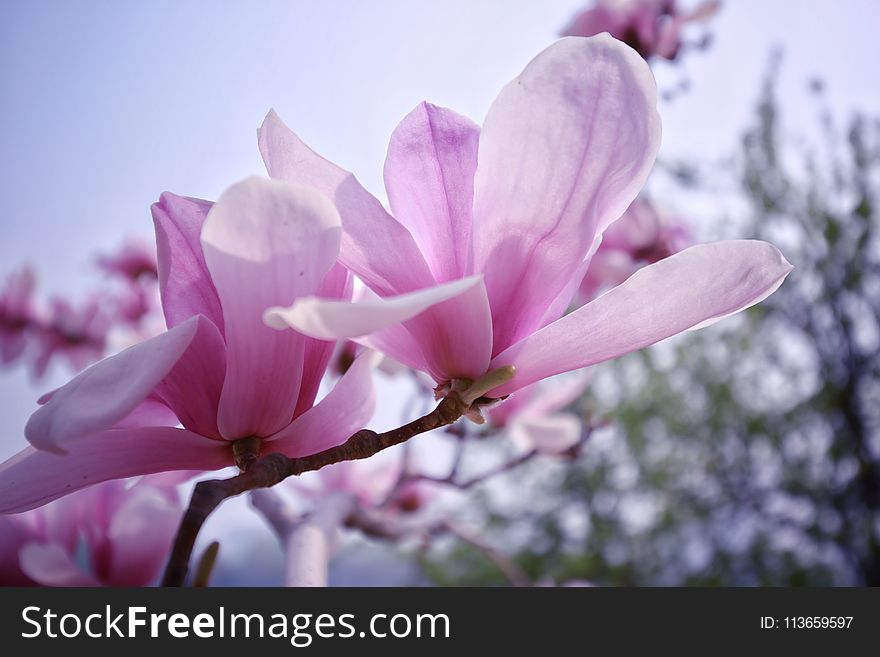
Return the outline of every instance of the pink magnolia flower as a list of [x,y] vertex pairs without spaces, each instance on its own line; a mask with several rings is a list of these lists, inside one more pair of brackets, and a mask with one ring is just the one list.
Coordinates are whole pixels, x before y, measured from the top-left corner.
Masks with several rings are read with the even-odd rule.
[[76,517],[70,513],[70,505],[62,503],[68,500],[62,500],[25,513],[11,516],[0,515],[0,586],[32,586],[39,582],[23,570],[20,558],[21,550],[27,546],[36,544],[41,545],[50,544],[60,546],[60,549],[69,554],[76,548],[77,539]]
[[596,0],[594,5],[578,14],[562,34],[568,36],[593,36],[605,32],[631,46],[646,60],[656,55],[665,59],[672,60],[676,58],[682,45],[681,33],[686,24],[705,21],[720,10],[720,0],[706,0],[688,12],[681,10],[674,0]]
[[398,513],[414,513],[423,510],[430,502],[436,498],[438,491],[429,483],[422,479],[415,478],[405,480],[393,493],[388,502],[387,508]]
[[271,112],[259,132],[259,143],[270,176],[311,186],[333,201],[340,214],[344,231],[339,259],[381,298],[354,303],[300,297],[292,306],[267,310],[266,323],[280,329],[288,326],[318,339],[354,338],[408,366],[429,373],[442,387],[458,379],[475,379],[501,366],[516,366],[515,377],[488,393],[501,398],[544,378],[599,363],[722,318],[757,303],[776,290],[792,267],[774,246],[760,241],[729,241],[694,246],[644,268],[607,293],[564,317],[604,232],[631,205],[652,167],[660,141],[660,121],[656,109],[656,85],[647,63],[623,43],[604,35],[591,38],[566,37],[538,55],[492,104],[482,128],[452,111],[423,103],[405,117],[392,136],[384,173],[393,218],[350,174],[315,154]]
[[149,290],[143,285],[136,283],[125,285],[113,298],[114,318],[122,325],[136,328],[154,309],[153,300],[154,290]]
[[567,377],[553,385],[535,383],[514,393],[505,402],[489,408],[487,415],[492,426],[505,430],[513,442],[524,451],[534,451],[545,454],[561,454],[577,444],[581,437],[583,423],[575,414],[561,411],[576,401],[586,388],[589,381],[588,373],[584,371]]
[[291,303],[299,296],[317,294],[331,298],[351,298],[350,274],[336,263],[340,237],[339,217],[331,204],[314,191],[282,182],[253,178],[230,187],[213,206],[207,202],[165,194],[153,208],[159,255],[159,281],[168,331],[98,363],[40,401],[45,404],[30,417],[25,433],[32,446],[0,466],[0,513],[24,511],[99,481],[173,470],[212,470],[233,465],[232,442],[243,437],[260,437],[264,452],[277,451],[300,457],[343,442],[370,418],[374,406],[369,353],[359,358],[324,399],[312,406],[334,345],[292,332],[273,331],[260,319],[266,306]]
[[411,513],[422,509],[434,496],[435,491],[422,479],[410,479],[397,486],[401,474],[400,463],[388,459],[370,460],[346,461],[329,466],[291,482],[292,487],[301,494],[309,498],[318,500],[323,499],[335,493],[340,493],[351,497],[364,507],[374,507],[382,505],[389,511]]
[[8,277],[0,294],[0,364],[6,365],[21,357],[27,346],[27,334],[39,321],[38,311],[33,297],[36,284],[36,279],[33,269],[28,266],[23,266]]
[[97,265],[106,273],[122,281],[121,290],[112,294],[113,319],[117,322],[128,327],[138,328],[140,323],[153,311],[157,299],[156,284],[158,277],[158,267],[155,247],[137,239],[129,239],[116,253],[98,256]]
[[177,494],[173,488],[153,485],[146,479],[130,487],[123,481],[106,482],[23,514],[0,517],[0,585],[39,584],[49,586],[146,586],[154,581],[164,563],[182,512]]
[[351,497],[367,507],[377,505],[390,490],[398,476],[398,467],[387,461],[346,461],[325,467],[300,479],[291,480],[292,487],[307,498],[321,499],[333,493],[340,493]]
[[77,308],[64,298],[54,298],[50,301],[48,318],[39,327],[36,333],[37,351],[33,364],[34,374],[39,378],[45,374],[51,361],[62,356],[75,372],[98,360],[104,355],[107,343],[107,335],[111,325],[110,319],[103,309],[103,297],[94,295]]
[[115,253],[100,255],[96,260],[99,267],[106,273],[120,277],[130,282],[136,282],[143,278],[154,280],[158,278],[158,266],[155,248],[146,242],[138,239],[129,239]]
[[678,219],[658,211],[649,201],[641,197],[633,202],[622,216],[604,232],[601,244],[594,255],[579,290],[580,304],[590,301],[604,291],[620,284],[641,267],[661,260],[693,244],[693,240],[689,229]]

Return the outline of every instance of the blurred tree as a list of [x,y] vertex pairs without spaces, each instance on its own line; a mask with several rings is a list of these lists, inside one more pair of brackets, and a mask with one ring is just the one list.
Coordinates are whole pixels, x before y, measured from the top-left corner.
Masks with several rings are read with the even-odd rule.
[[[880,224],[880,121],[856,115],[841,132],[828,111],[822,111],[820,152],[793,144],[783,136],[776,98],[774,64],[737,160],[747,223],[736,232],[776,243],[797,268],[778,292],[747,313],[601,367],[581,410],[609,415],[612,426],[595,434],[579,458],[570,464],[542,462],[531,465],[529,476],[517,473],[518,511],[499,510],[498,498],[511,497],[510,490],[484,491],[483,526],[497,544],[506,546],[536,581],[584,580],[601,585],[880,585]],[[462,544],[434,552],[432,574],[441,583],[501,583],[496,570]],[[700,184],[691,166],[685,187]],[[812,89],[821,102],[822,86],[815,82]],[[553,501],[535,507],[542,495]],[[527,479],[536,490],[524,493]]]

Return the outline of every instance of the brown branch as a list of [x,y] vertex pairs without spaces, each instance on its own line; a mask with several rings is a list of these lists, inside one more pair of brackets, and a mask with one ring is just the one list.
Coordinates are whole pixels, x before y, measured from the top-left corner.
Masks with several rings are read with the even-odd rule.
[[469,396],[452,391],[430,413],[401,427],[382,433],[365,429],[357,432],[342,444],[306,457],[289,458],[277,452],[255,459],[241,459],[247,466],[242,473],[229,479],[201,481],[196,485],[188,508],[181,521],[163,579],[162,586],[182,586],[185,581],[194,544],[206,518],[225,500],[250,490],[271,487],[287,478],[343,461],[363,459],[418,435],[455,422],[469,410],[470,404],[462,400]]

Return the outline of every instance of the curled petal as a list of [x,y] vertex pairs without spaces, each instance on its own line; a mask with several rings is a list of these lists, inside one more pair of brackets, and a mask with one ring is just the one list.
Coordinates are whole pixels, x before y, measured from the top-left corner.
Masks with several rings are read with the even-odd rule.
[[201,316],[196,316],[166,332],[129,348],[90,367],[60,388],[30,417],[25,429],[25,437],[38,448],[61,452],[65,443],[91,433],[109,428],[126,417],[148,397],[156,386],[168,375],[190,346],[198,332],[202,322],[210,323]]
[[326,340],[364,336],[415,317],[432,306],[462,294],[480,283],[481,276],[472,276],[414,292],[390,297],[376,298],[353,302],[328,300],[315,297],[299,298],[290,308],[272,307],[265,311],[264,318],[267,325],[279,331],[288,327],[311,337]]

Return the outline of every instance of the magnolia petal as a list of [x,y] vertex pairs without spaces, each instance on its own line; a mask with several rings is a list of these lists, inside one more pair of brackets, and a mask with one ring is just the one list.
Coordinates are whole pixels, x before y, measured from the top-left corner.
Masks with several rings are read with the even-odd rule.
[[[458,378],[476,378],[485,373],[491,356],[492,339],[491,314],[484,285],[480,282],[456,297],[440,302],[411,319],[363,336],[352,338],[354,342],[375,350],[413,369],[427,373],[438,383]],[[381,303],[382,299],[365,288],[357,302],[369,301]]]
[[19,555],[21,548],[35,538],[44,538],[38,534],[35,519],[28,514],[23,516],[13,515],[0,515],[0,583],[4,586],[26,586],[34,584],[33,580],[26,575],[20,568]]
[[492,361],[491,368],[514,364],[516,371],[514,379],[491,392],[493,396],[504,396],[533,382],[552,375],[584,367],[637,350],[684,331],[730,315],[761,301],[778,288],[792,267],[775,247],[765,242],[750,240],[734,240],[694,246],[639,270],[623,283],[579,309],[560,319],[501,353]]
[[111,429],[80,438],[70,444],[67,454],[59,455],[29,447],[0,465],[0,513],[16,513],[35,508],[63,496],[96,483],[109,480],[176,470],[216,470],[233,464],[232,453],[227,443],[204,438],[183,429],[167,427],[146,427],[126,429]]
[[84,371],[56,391],[30,418],[25,429],[25,435],[29,442],[40,449],[61,452],[65,444],[84,435],[109,428],[129,415],[169,373],[187,350],[197,333],[202,322],[208,322],[202,317],[196,316],[168,331],[99,362]]
[[553,455],[560,454],[574,446],[580,439],[583,426],[576,416],[568,413],[558,413],[550,415],[522,417],[511,424],[508,431],[512,441],[524,450],[534,450],[540,453]]
[[380,356],[371,350],[361,353],[331,391],[316,405],[301,415],[288,426],[270,438],[266,446],[270,451],[282,453],[292,458],[310,455],[341,444],[357,431],[364,427],[371,418],[375,409],[375,393],[372,380],[373,370]]
[[[321,381],[333,354],[337,342],[330,340],[321,340],[309,337],[305,339],[302,382],[297,405],[294,412],[294,418],[311,408],[319,389]],[[340,263],[336,263],[327,276],[317,294],[320,298],[351,300],[353,284],[351,273]]]
[[152,395],[145,399],[130,413],[124,418],[112,426],[117,429],[152,426],[177,426],[180,422],[175,413],[160,399]]
[[219,403],[218,426],[223,437],[231,440],[247,436],[269,436],[288,424],[293,416],[300,388],[304,356],[304,337],[295,333],[273,331],[262,323],[262,312],[270,306],[291,304],[299,297],[316,293],[337,258],[341,230],[338,214],[328,200],[312,189],[283,182],[253,177],[228,188],[214,205],[205,222],[202,233],[202,244],[207,265],[220,297],[224,317],[227,354],[225,381]]
[[574,302],[577,294],[582,285],[584,277],[592,266],[602,241],[602,236],[597,236],[586,257],[574,271],[571,279],[563,288],[547,309],[539,325],[540,329],[561,317]]
[[[219,405],[226,369],[226,348],[219,330],[212,322],[200,318],[197,332],[187,349],[169,373],[156,387],[153,394],[163,401],[172,409],[182,425],[189,430],[200,435],[212,438],[221,438],[217,422]],[[154,426],[162,424],[157,421]]]
[[591,378],[591,370],[582,370],[559,378],[553,383],[541,384],[537,393],[531,397],[521,410],[522,416],[535,417],[543,416],[558,412],[576,401],[585,390]]
[[568,37],[556,42],[530,62],[520,76],[502,90],[488,112],[480,137],[479,162],[474,185],[474,270],[484,272],[493,314],[496,354],[538,328],[551,302],[559,295],[584,260],[596,236],[621,215],[640,190],[654,161],[660,140],[660,120],[656,108],[656,85],[648,65],[634,50],[605,34],[590,38]]
[[475,379],[485,373],[492,356],[492,325],[491,312],[485,286],[480,278],[479,282],[459,295],[435,305],[423,313],[405,322],[404,326],[421,348],[427,371],[438,383],[460,378]]
[[133,487],[142,486],[146,486],[164,491],[166,494],[176,496],[176,487],[189,481],[203,474],[203,471],[197,470],[180,470],[153,474],[142,477],[135,483]]
[[472,235],[474,174],[476,169],[479,127],[468,119],[450,110],[422,102],[403,119],[392,134],[384,169],[384,178],[390,206],[397,220],[407,227],[420,248],[437,282],[453,280],[472,273]]
[[19,554],[21,568],[24,573],[33,580],[44,586],[59,587],[91,587],[102,586],[101,582],[91,575],[82,570],[74,561],[72,556],[61,545],[53,543],[45,544],[31,543],[22,547]]
[[36,402],[39,405],[43,405],[52,399],[53,396],[57,393],[60,388],[56,388],[45,393],[38,398]]
[[314,297],[298,298],[291,307],[272,307],[265,311],[264,318],[267,325],[280,331],[288,327],[313,338],[328,340],[360,337],[412,318],[434,305],[455,297],[478,285],[481,280],[481,276],[473,276],[401,295],[350,302],[329,300]]
[[435,281],[420,251],[408,230],[388,214],[377,199],[364,189],[352,174],[319,156],[301,141],[281,120],[274,111],[270,111],[258,132],[259,147],[268,173],[270,177],[314,188],[334,203],[341,217],[344,232],[340,249],[339,260],[379,294],[388,295],[411,291],[432,285]]
[[595,254],[580,281],[578,293],[580,305],[596,298],[603,292],[620,284],[632,275],[643,263],[635,261],[631,255],[625,251],[614,249],[607,249]]
[[[421,346],[403,324],[395,324],[369,335],[352,339],[355,343],[376,351],[416,371],[427,372],[428,368]],[[382,364],[379,369],[383,369]]]
[[167,192],[151,207],[157,243],[157,258],[160,292],[167,325],[170,329],[197,314],[206,315],[222,332],[223,318],[218,295],[207,269],[200,242],[200,235],[205,218],[212,206],[211,202],[178,196]]
[[182,514],[182,509],[160,490],[146,486],[135,486],[128,491],[122,505],[113,516],[107,534],[112,551],[104,583],[113,586],[147,586],[155,580],[166,560]]

